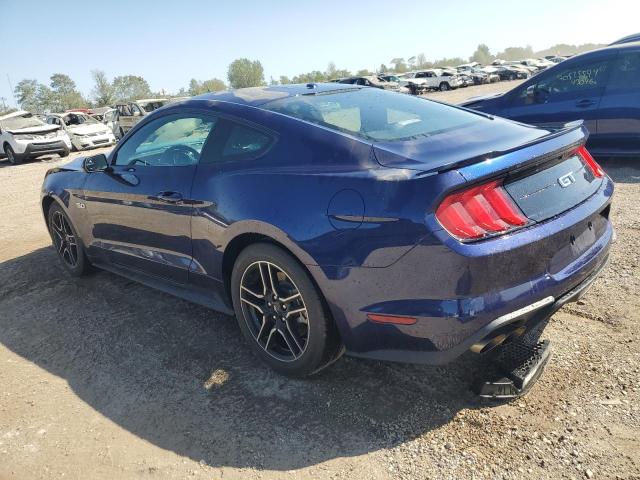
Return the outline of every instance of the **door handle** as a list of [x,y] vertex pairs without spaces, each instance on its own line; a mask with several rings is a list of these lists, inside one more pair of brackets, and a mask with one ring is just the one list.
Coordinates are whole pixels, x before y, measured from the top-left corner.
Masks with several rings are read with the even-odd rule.
[[592,100],[588,99],[584,99],[577,102],[576,102],[575,106],[581,108],[585,108],[593,105],[596,103]]
[[183,197],[181,193],[170,191],[165,191],[157,193],[154,198],[162,202],[174,204],[178,204],[182,203]]

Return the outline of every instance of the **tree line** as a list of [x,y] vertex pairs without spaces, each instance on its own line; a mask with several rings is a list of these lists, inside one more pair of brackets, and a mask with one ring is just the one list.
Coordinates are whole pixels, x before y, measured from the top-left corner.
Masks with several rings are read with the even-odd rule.
[[[78,89],[75,82],[66,74],[58,73],[51,75],[49,84],[40,83],[34,79],[22,79],[14,89],[15,98],[22,109],[34,112],[60,112],[70,109],[109,106],[119,102],[126,102],[143,98],[170,96],[163,92],[153,92],[148,83],[142,76],[134,75],[117,76],[110,80],[103,70],[92,70],[93,87],[88,97],[84,96]],[[373,72],[366,69],[359,70],[353,73],[346,69],[338,69],[334,62],[330,62],[324,71],[316,70],[291,77],[281,76],[268,80],[270,85],[297,83],[321,82],[349,76],[365,76],[377,73],[402,73],[413,70],[432,68],[438,66],[454,66],[468,62],[476,62],[485,65],[497,58],[505,60],[516,60],[553,54],[564,55],[579,53],[599,47],[595,44],[573,45],[559,44],[539,52],[534,52],[530,46],[522,47],[508,47],[504,51],[492,54],[488,46],[481,43],[467,60],[459,57],[445,58],[429,61],[424,52],[407,58],[399,57],[391,59],[388,65],[383,63]],[[242,58],[234,60],[228,67],[227,76],[228,86],[223,80],[216,78],[205,80],[191,79],[188,86],[180,89],[175,95],[180,96],[191,96],[233,88],[240,88],[266,85],[263,66],[259,60]]]

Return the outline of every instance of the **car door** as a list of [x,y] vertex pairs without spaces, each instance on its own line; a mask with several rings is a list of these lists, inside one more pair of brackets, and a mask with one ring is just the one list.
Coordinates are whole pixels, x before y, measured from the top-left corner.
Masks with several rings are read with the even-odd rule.
[[194,174],[203,148],[216,123],[216,118],[205,114],[167,114],[146,122],[118,147],[109,158],[110,171],[90,173],[84,185],[84,203],[91,226],[89,253],[102,261],[185,284],[192,256],[190,219],[192,210],[191,189]]
[[250,201],[252,188],[259,189],[264,177],[260,175],[251,175],[251,188],[247,189],[248,183],[243,181],[242,174],[260,169],[266,153],[276,140],[276,134],[260,126],[229,119],[221,119],[197,168],[192,190],[194,205],[192,225],[193,251],[193,260],[189,283],[214,290],[222,285],[222,269],[223,247],[227,238],[226,231],[238,219],[238,211],[244,211],[241,207]]
[[608,56],[591,59],[580,59],[568,65],[563,65],[546,72],[540,74],[532,81],[515,90],[508,100],[507,117],[524,123],[538,125],[561,125],[570,121],[582,119],[591,134],[596,134],[597,128],[597,114],[600,101],[612,64],[613,54],[607,52]]
[[601,101],[597,123],[597,136],[593,146],[595,152],[600,151],[618,154],[630,154],[640,152],[640,48],[621,50],[614,64],[603,96]]

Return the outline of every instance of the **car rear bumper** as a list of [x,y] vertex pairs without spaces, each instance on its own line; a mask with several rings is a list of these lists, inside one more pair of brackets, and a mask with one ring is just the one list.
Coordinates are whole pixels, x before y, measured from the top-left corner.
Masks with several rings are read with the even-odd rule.
[[[529,329],[584,292],[604,267],[614,235],[608,214],[614,184],[606,177],[599,190],[587,200],[559,216],[530,228],[497,239],[464,246],[443,231],[435,232],[387,268],[309,267],[325,296],[349,354],[356,356],[384,360],[436,364],[449,362],[493,334],[511,334],[515,327]],[[416,323],[408,325],[374,323],[366,318],[368,313],[413,317]]]

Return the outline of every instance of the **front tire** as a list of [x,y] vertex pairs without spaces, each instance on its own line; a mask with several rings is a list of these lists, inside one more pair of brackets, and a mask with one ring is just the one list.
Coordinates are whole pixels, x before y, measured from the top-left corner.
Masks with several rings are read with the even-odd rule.
[[289,254],[277,246],[265,243],[258,243],[249,246],[238,256],[232,272],[231,287],[234,310],[241,330],[256,355],[278,373],[293,377],[304,377],[315,373],[326,367],[338,358],[343,351],[335,326],[327,313],[320,293],[303,267]]
[[439,90],[442,91],[448,91],[450,88],[449,84],[445,82],[442,82],[439,87]]
[[5,144],[4,150],[8,160],[12,165],[17,165],[21,163],[22,163],[22,158],[15,153],[13,149],[10,144]]
[[48,224],[54,247],[58,257],[65,269],[74,277],[79,277],[84,275],[89,272],[90,266],[89,262],[86,257],[83,244],[78,235],[69,218],[61,207],[54,202],[49,209],[48,214]]

